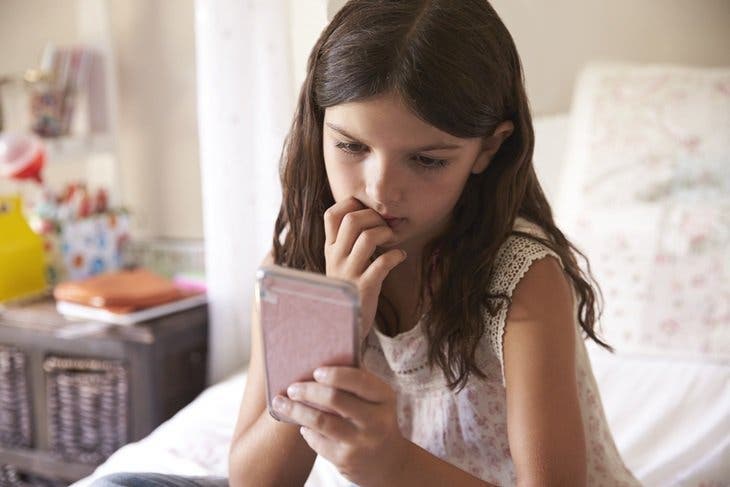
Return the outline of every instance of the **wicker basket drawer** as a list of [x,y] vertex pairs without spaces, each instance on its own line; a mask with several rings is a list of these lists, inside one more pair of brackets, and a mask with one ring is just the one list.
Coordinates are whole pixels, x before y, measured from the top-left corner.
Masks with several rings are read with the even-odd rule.
[[12,346],[0,345],[0,445],[8,447],[31,447],[32,443],[31,418],[31,411],[26,369],[27,359],[24,352]]
[[44,362],[47,388],[47,411],[49,442],[50,450],[64,459],[91,464],[100,463],[127,442],[128,422],[128,373],[123,364],[117,361],[49,356]]
[[5,487],[64,487],[68,485],[68,482],[46,478],[38,475],[26,473],[11,465],[0,465],[0,486]]

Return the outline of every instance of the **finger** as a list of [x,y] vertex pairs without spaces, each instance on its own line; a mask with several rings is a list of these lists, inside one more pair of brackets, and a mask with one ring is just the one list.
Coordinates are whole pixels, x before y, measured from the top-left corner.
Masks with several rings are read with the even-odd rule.
[[307,444],[319,455],[332,462],[334,461],[338,446],[338,442],[332,440],[321,434],[306,427],[302,426],[300,429],[300,433]]
[[335,414],[325,412],[301,402],[288,399],[281,396],[276,396],[282,399],[276,401],[274,406],[277,412],[285,416],[300,425],[305,426],[329,438],[343,441],[350,437],[356,432],[356,428],[350,421]]
[[390,227],[386,226],[379,226],[363,231],[357,238],[348,257],[355,271],[359,273],[363,271],[366,266],[370,264],[370,259],[376,251],[377,247],[385,244],[393,239],[394,233]]
[[326,210],[324,214],[325,238],[327,244],[332,245],[336,240],[340,225],[342,220],[345,215],[353,211],[360,210],[366,207],[360,201],[353,197],[349,198],[336,203]]
[[386,223],[378,213],[371,209],[367,208],[362,210],[351,212],[343,216],[334,245],[338,248],[341,255],[349,255],[355,242],[364,231],[371,228],[381,226],[385,228],[389,228]]
[[391,270],[405,260],[407,255],[402,249],[391,249],[376,258],[364,271],[361,278],[361,285],[366,287],[380,285]]
[[311,404],[319,408],[335,413],[344,418],[349,420],[357,426],[361,428],[365,427],[366,419],[370,413],[371,403],[365,401],[349,392],[327,385],[316,382],[293,383],[287,390],[289,398]]
[[319,367],[314,372],[314,377],[317,382],[322,384],[331,386],[336,388],[353,394],[364,400],[374,403],[382,403],[391,400],[394,396],[394,392],[391,386],[367,370],[355,367],[339,366],[331,366],[329,367]]

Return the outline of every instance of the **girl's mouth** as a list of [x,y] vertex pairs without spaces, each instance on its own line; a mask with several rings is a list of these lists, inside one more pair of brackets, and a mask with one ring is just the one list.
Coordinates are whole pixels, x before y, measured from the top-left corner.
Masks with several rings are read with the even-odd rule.
[[385,221],[391,229],[394,229],[401,225],[405,220],[405,218],[384,218]]

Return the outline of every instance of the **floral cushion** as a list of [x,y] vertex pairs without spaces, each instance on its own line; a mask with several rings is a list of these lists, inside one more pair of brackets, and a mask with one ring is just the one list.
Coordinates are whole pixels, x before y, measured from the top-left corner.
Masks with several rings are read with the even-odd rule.
[[556,208],[557,219],[572,241],[588,255],[593,273],[602,289],[605,307],[601,327],[602,334],[618,351],[709,358],[730,362],[730,68],[694,68],[677,66],[600,64],[588,66],[579,77],[573,102],[567,152]]

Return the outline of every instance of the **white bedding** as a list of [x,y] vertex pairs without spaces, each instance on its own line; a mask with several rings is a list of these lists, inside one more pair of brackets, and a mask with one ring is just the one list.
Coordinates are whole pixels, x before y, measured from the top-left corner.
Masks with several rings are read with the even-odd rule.
[[[730,363],[692,361],[663,357],[612,355],[590,344],[588,348],[610,426],[626,464],[646,486],[716,487],[730,486]],[[143,440],[123,447],[98,468],[92,476],[76,483],[74,487],[87,486],[93,478],[109,473],[125,471],[151,471],[192,475],[226,475],[228,448],[245,382],[246,375],[242,372],[208,389],[193,402]],[[555,198],[567,130],[567,115],[535,119],[537,138],[534,157],[538,173],[550,202]],[[328,487],[327,463],[317,462],[307,486]]]
[[595,376],[600,389],[608,420],[618,446],[627,465],[643,483],[649,486],[730,486],[730,365],[637,356],[613,355],[592,344],[588,344]]
[[[618,446],[627,464],[646,486],[666,486],[701,487],[730,485],[730,365],[613,355],[590,345],[594,373],[600,388],[608,420]],[[127,445],[115,453],[88,478],[76,483],[74,487],[87,486],[93,478],[109,473],[125,471],[152,471],[192,475],[227,475],[227,451],[245,381],[245,373],[240,373],[208,389],[193,402],[143,440]],[[325,464],[319,463],[308,485],[326,485]]]

